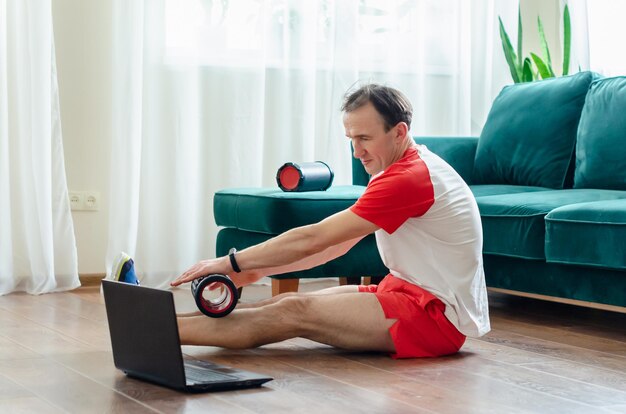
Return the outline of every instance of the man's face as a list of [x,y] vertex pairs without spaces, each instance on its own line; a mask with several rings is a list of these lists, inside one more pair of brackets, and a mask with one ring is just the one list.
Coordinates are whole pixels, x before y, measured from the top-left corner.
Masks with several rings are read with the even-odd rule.
[[374,175],[382,171],[394,162],[398,151],[397,126],[385,132],[383,119],[372,104],[369,103],[351,112],[344,113],[343,119],[346,136],[351,139],[354,151],[353,155],[360,160],[365,169],[370,175]]

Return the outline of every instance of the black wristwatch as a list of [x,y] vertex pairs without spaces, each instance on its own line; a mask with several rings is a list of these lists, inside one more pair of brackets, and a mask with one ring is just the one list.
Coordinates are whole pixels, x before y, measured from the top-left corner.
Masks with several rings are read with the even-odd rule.
[[231,265],[233,269],[236,273],[240,273],[242,271],[241,270],[236,260],[235,255],[236,251],[238,251],[234,247],[230,249],[228,254],[230,261]]

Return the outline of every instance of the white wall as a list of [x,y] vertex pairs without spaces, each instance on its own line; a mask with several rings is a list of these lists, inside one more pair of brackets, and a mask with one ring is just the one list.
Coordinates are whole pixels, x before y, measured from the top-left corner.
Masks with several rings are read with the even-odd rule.
[[[109,193],[111,125],[112,113],[111,103],[112,13],[110,0],[52,0],[52,6],[60,96],[65,157],[68,186],[69,190],[98,190],[101,195],[99,212],[74,211],[73,216],[78,250],[79,274],[105,273],[105,258],[108,234],[109,202],[115,202],[114,194]],[[524,49],[540,53],[536,24],[537,13],[542,16],[555,67],[559,67],[561,51],[558,28],[559,15],[558,0],[522,0],[521,6],[525,29],[524,38]]]
[[52,0],[52,6],[64,149],[68,188],[72,190],[96,190],[100,192],[100,210],[95,212],[77,211],[72,212],[77,242],[79,274],[105,273],[104,257],[106,252],[108,233],[108,204],[110,199],[109,188],[111,125],[111,78],[110,74],[112,46],[111,2],[100,0]]

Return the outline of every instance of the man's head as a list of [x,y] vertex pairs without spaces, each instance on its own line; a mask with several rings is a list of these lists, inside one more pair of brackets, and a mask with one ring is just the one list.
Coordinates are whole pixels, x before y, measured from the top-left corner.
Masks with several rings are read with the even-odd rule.
[[376,84],[367,84],[352,92],[346,95],[341,110],[346,113],[351,112],[369,103],[371,103],[382,118],[385,126],[385,132],[387,132],[400,122],[404,122],[410,130],[413,110],[411,104],[406,96],[396,89],[389,87]]
[[344,115],[344,125],[346,132],[346,136],[352,140],[354,151],[354,157],[360,159],[364,167],[369,174],[377,174],[401,158],[403,152],[414,143],[408,134],[412,117],[412,106],[406,97],[399,91],[389,87],[374,84],[370,84],[361,87],[355,91],[346,95],[342,108]]

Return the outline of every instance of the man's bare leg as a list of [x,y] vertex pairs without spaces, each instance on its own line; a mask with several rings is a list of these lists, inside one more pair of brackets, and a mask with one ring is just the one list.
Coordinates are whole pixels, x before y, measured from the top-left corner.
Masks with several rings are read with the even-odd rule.
[[302,296],[325,295],[333,294],[350,293],[358,292],[358,286],[352,285],[345,285],[341,286],[336,286],[305,293],[295,292],[289,292],[280,294],[270,298],[250,303],[241,303],[237,305],[237,309],[245,309],[256,308],[275,303],[287,297]]
[[255,347],[296,337],[302,337],[344,349],[394,352],[395,348],[388,330],[396,319],[386,319],[383,311],[375,295],[363,293],[341,293],[339,294],[304,294],[285,297],[268,305],[246,309],[238,309],[225,318],[214,319],[203,316],[182,318],[178,319],[181,342],[190,345],[207,345],[238,349]]
[[[246,309],[255,308],[268,305],[276,302],[284,298],[289,297],[303,295],[323,295],[343,293],[351,293],[358,292],[358,287],[354,285],[346,285],[342,286],[336,286],[305,293],[291,292],[281,294],[268,299],[266,299],[251,303],[240,303],[237,305],[237,309]],[[192,312],[176,314],[178,318],[198,316],[203,314],[199,311],[194,311]]]
[[185,318],[199,316],[204,315],[198,309],[198,311],[195,311],[183,313],[178,313],[176,314],[177,318]]

